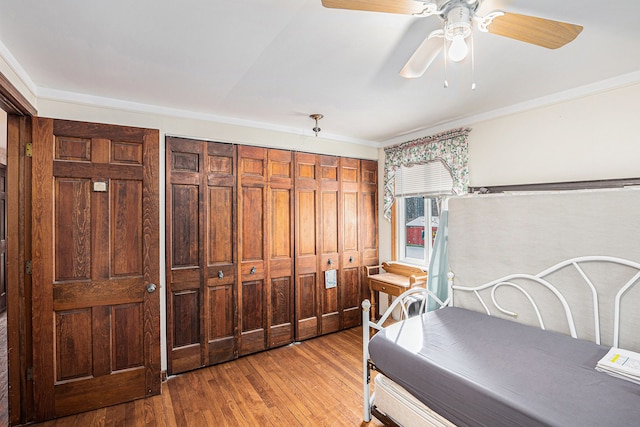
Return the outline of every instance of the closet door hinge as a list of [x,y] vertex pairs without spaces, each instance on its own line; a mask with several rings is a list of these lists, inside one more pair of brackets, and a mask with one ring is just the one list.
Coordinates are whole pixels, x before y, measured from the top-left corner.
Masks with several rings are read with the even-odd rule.
[[26,380],[28,381],[33,380],[33,367],[28,367],[30,368],[27,368],[26,376]]
[[25,148],[25,153],[26,157],[32,157],[32,143],[26,143]]
[[30,275],[32,274],[32,260],[27,260],[25,264],[25,274]]

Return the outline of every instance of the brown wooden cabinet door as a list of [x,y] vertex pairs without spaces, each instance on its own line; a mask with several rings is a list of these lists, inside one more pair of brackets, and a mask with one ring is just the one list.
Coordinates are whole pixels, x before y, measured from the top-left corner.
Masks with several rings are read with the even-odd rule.
[[234,359],[237,355],[236,340],[236,310],[235,297],[236,257],[234,224],[236,200],[236,161],[235,146],[227,144],[167,137],[167,277],[168,371],[173,374]]
[[317,174],[319,167],[317,155],[297,152],[295,156],[295,262],[295,316],[296,320],[295,335],[295,340],[302,340],[317,336],[319,328],[319,278],[318,259],[320,242],[318,238],[319,226],[319,196]]
[[158,159],[158,131],[107,125],[33,118],[33,342],[35,419],[42,420],[101,407],[160,393],[160,348],[159,291],[153,288],[159,286]]
[[342,211],[340,233],[341,267],[339,284],[341,305],[340,309],[342,318],[342,329],[353,327],[359,325],[361,321],[361,310],[360,306],[362,293],[360,275],[360,240],[359,235],[360,217],[359,213],[360,209],[359,197],[360,185],[360,160],[356,159],[342,158],[340,162],[340,192]]
[[[378,265],[379,261],[378,242],[378,162],[370,160],[361,160],[361,164],[360,168],[361,174],[360,205],[360,229],[361,265],[366,266]],[[370,298],[368,286],[366,284],[366,273],[363,267],[361,273],[362,293],[361,300]]]
[[[321,321],[320,332],[324,334],[337,331],[340,329],[340,275],[339,225],[341,221],[341,200],[339,196],[339,189],[340,157],[319,156],[319,179],[320,207],[319,211],[320,219],[320,274],[320,289]],[[337,270],[338,286],[327,288],[325,274],[329,270]]]

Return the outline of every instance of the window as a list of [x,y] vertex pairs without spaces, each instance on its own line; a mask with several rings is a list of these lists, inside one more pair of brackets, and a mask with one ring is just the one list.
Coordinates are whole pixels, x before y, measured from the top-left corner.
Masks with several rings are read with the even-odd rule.
[[412,197],[401,197],[396,199],[397,207],[397,246],[398,260],[403,262],[425,266],[428,266],[439,222],[439,216],[438,199],[434,197],[410,196]]
[[399,261],[426,266],[428,266],[438,227],[440,214],[438,201],[439,196],[452,193],[453,182],[450,170],[440,161],[434,161],[423,164],[417,164],[410,166],[401,166],[396,173],[395,179],[396,227],[396,241],[397,257]]

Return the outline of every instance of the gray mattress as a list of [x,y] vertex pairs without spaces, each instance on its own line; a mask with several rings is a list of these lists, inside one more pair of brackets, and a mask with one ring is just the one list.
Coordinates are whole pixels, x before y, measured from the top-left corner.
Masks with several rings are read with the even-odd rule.
[[640,385],[611,377],[594,369],[598,360],[606,354],[608,347],[514,322],[459,308],[449,307],[397,323],[377,333],[369,344],[370,356],[379,371],[400,385],[429,407],[459,426],[640,426]]

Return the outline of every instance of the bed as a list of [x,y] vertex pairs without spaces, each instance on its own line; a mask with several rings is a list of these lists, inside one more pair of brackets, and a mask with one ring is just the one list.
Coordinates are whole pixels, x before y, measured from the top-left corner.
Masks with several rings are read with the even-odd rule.
[[[420,426],[623,426],[640,425],[640,385],[596,371],[596,364],[612,346],[637,351],[637,307],[640,276],[640,264],[626,259],[607,256],[583,256],[562,261],[538,273],[514,273],[474,286],[457,286],[453,272],[449,274],[449,300],[441,301],[426,289],[412,289],[396,299],[377,322],[369,321],[369,301],[363,301],[363,344],[364,420],[369,421],[372,415],[389,425]],[[415,304],[416,299],[422,300],[420,314],[409,319],[407,303]],[[393,313],[400,311],[404,320],[383,328]],[[441,308],[427,313],[424,309],[429,298],[433,298]],[[371,382],[375,372],[374,393],[371,393]]]

